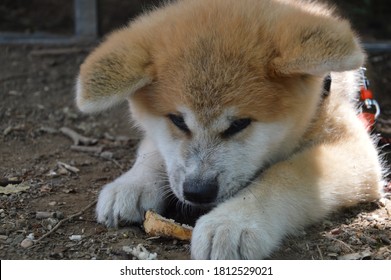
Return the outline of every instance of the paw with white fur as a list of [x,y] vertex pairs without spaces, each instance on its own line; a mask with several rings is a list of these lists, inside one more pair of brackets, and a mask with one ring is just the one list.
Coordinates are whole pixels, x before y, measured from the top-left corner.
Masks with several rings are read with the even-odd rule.
[[111,183],[106,185],[102,190],[99,196],[96,211],[98,223],[99,222],[111,227],[117,227],[120,221],[135,223],[139,223],[143,221],[145,212],[150,209],[152,209],[159,213],[163,210],[165,202],[164,200],[165,188],[167,180],[163,175],[165,172],[164,164],[160,155],[156,150],[154,146],[150,141],[144,140],[141,144],[138,151],[137,159],[133,167],[127,172]]
[[132,223],[140,223],[144,218],[145,212],[149,209],[153,209],[158,212],[161,212],[164,206],[164,203],[162,199],[162,192],[152,184],[145,185],[140,183],[136,184],[131,182],[115,181],[104,187],[99,196],[99,197],[96,209],[96,213],[98,222],[110,227],[117,227],[121,221]]
[[205,215],[198,220],[193,231],[191,246],[191,255],[193,259],[263,259],[269,255],[278,244],[281,238],[278,236],[281,234],[276,233],[268,222],[261,222],[260,217],[253,217],[244,211],[237,211],[233,212],[228,205],[223,204],[218,207],[208,214]]

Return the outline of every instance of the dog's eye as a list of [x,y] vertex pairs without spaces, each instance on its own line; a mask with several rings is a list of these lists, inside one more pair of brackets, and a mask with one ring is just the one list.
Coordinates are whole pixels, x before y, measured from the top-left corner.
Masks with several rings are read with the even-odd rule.
[[236,134],[248,127],[251,123],[253,121],[249,118],[244,118],[242,119],[238,119],[233,121],[228,129],[223,132],[222,135],[223,138],[227,138]]
[[186,133],[190,133],[190,130],[186,124],[184,119],[183,116],[179,115],[172,114],[168,114],[168,117],[174,125],[184,132]]

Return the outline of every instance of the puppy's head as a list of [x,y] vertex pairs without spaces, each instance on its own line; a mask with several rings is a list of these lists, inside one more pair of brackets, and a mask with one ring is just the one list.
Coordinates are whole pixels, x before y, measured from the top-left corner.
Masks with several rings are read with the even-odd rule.
[[329,11],[317,6],[285,0],[276,1],[188,0],[178,2],[139,18],[128,27],[113,33],[89,56],[81,67],[77,85],[77,104],[82,111],[89,112],[100,111],[127,99],[136,122],[155,143],[165,162],[172,190],[181,201],[197,205],[211,205],[221,202],[252,182],[266,166],[285,157],[294,150],[315,114],[321,95],[323,77],[331,71],[344,71],[358,68],[363,62],[364,56],[348,22],[332,17]]

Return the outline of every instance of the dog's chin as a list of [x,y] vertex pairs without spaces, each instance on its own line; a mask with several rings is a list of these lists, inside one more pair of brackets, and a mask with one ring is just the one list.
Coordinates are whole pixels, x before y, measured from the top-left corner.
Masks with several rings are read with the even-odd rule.
[[187,200],[183,197],[176,196],[179,201],[185,205],[201,209],[209,210],[213,208],[231,198],[237,194],[240,191],[246,188],[251,182],[252,181],[248,181],[248,182],[240,184],[236,185],[238,186],[232,188],[227,192],[218,197],[214,200],[210,202],[201,202],[191,201]]

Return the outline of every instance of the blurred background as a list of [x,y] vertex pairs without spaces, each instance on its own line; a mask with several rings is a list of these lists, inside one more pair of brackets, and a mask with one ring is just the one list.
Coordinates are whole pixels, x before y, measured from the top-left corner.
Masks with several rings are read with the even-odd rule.
[[[29,33],[44,32],[60,34],[72,34],[74,30],[74,0],[0,0],[0,32],[16,32]],[[351,19],[355,28],[362,36],[366,40],[384,40],[391,37],[391,6],[389,0],[355,0],[331,1],[330,2],[338,7],[344,17]],[[143,10],[163,2],[160,0],[97,0],[99,18],[98,22],[99,28],[99,34],[102,35],[118,27],[122,26]]]

